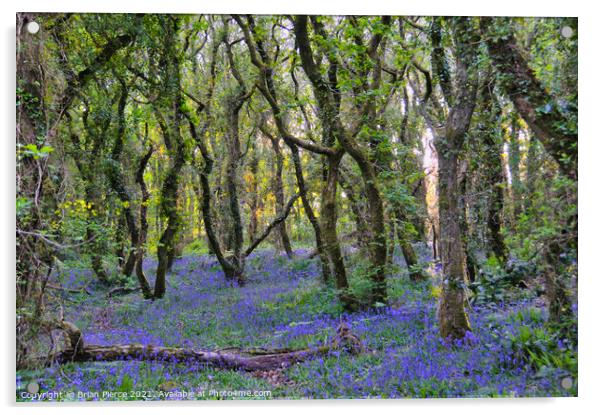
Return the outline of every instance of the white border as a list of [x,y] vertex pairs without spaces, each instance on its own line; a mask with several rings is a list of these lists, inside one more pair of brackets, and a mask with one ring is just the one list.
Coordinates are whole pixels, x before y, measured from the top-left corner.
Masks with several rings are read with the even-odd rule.
[[195,413],[222,411],[227,413],[296,414],[325,410],[355,413],[375,412],[384,413],[492,414],[501,414],[529,412],[562,413],[585,413],[599,405],[598,385],[602,386],[600,367],[602,348],[599,301],[602,291],[598,258],[602,254],[597,243],[600,239],[600,212],[602,205],[600,171],[601,144],[600,103],[602,96],[600,76],[602,69],[600,54],[600,8],[593,5],[593,1],[542,1],[508,0],[501,1],[435,0],[410,1],[398,0],[302,0],[297,2],[246,0],[224,0],[213,2],[198,0],[141,1],[107,0],[100,2],[86,2],[71,0],[24,0],[14,4],[2,3],[1,104],[2,130],[0,171],[3,197],[0,204],[2,223],[2,284],[3,340],[2,349],[3,372],[0,378],[0,396],[9,413],[24,412],[105,414],[116,410],[132,413],[159,414],[176,407],[169,404],[105,404],[101,406],[77,405],[15,407],[14,400],[14,241],[14,101],[15,79],[14,47],[15,13],[19,11],[46,12],[136,12],[159,13],[222,13],[289,14],[301,13],[326,14],[478,15],[543,16],[579,16],[580,153],[579,186],[580,252],[579,325],[580,344],[579,365],[579,398],[555,399],[487,399],[370,401],[307,401],[183,403],[178,406],[178,412]]

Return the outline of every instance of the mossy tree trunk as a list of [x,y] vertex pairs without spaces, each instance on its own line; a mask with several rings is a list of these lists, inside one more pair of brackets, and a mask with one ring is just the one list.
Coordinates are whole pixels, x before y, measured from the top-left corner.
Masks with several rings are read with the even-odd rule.
[[569,178],[577,181],[577,137],[576,126],[571,118],[576,115],[576,107],[568,107],[567,111],[563,111],[546,89],[537,79],[533,70],[529,67],[528,63],[521,53],[519,45],[511,27],[500,18],[482,17],[480,21],[481,30],[490,55],[497,69],[501,75],[501,86],[508,97],[513,103],[516,109],[546,150],[558,164],[560,171]]
[[518,120],[518,116],[514,115],[512,120],[510,134],[508,144],[508,167],[510,174],[511,183],[510,188],[512,198],[513,212],[513,219],[515,224],[524,212],[523,199],[523,184],[520,172],[522,154],[519,141],[520,131]]
[[356,194],[357,184],[350,175],[339,174],[339,183],[345,193],[347,200],[355,221],[356,234],[355,237],[357,245],[363,254],[369,254],[369,248],[368,244],[370,240],[370,235],[369,226],[367,222],[367,215],[366,211],[367,207],[364,201],[364,196],[360,189],[359,195]]
[[[140,287],[145,298],[152,298],[152,291],[143,269],[143,263],[145,252],[145,248],[149,226],[147,218],[147,213],[150,196],[144,177],[144,173],[151,157],[155,149],[151,146],[139,161],[138,167],[136,173],[136,183],[139,185],[141,193],[141,199],[139,211],[139,215],[140,231],[135,250],[136,256],[136,264],[135,271]],[[148,124],[145,124],[145,145],[148,140]]]
[[258,228],[258,210],[260,210],[262,203],[260,196],[258,193],[259,189],[258,182],[258,166],[259,168],[258,150],[257,146],[252,141],[250,150],[251,154],[251,158],[249,164],[250,176],[250,183],[247,183],[247,187],[249,195],[248,206],[249,204],[249,221],[247,229],[247,236],[250,244],[255,239]]
[[242,255],[242,249],[244,241],[244,236],[243,227],[238,195],[239,189],[239,172],[242,159],[239,136],[239,112],[242,105],[229,100],[226,106],[227,117],[226,138],[228,150],[226,177],[226,188],[228,196],[228,208],[231,233],[230,249],[232,253],[229,257],[236,271],[231,275],[227,277],[236,279],[240,284],[244,284],[244,259]]
[[486,125],[486,129],[483,133],[484,155],[483,163],[488,166],[485,176],[488,194],[487,201],[487,211],[486,215],[487,229],[488,252],[493,255],[503,264],[506,262],[508,254],[502,231],[504,200],[504,186],[505,180],[503,168],[502,151],[502,138],[499,126],[501,114],[500,106],[495,97],[492,90],[493,86],[485,86],[482,95],[483,96],[482,103],[485,107]]
[[407,223],[407,219],[401,206],[398,206],[394,213],[397,224],[397,228],[398,242],[408,269],[410,278],[413,281],[423,281],[428,279],[428,275],[424,270],[420,268],[418,257],[413,246],[410,242],[410,239],[405,230],[405,227]]
[[162,132],[165,146],[170,156],[170,166],[165,176],[161,190],[160,203],[161,215],[167,219],[167,225],[160,238],[157,248],[158,263],[154,291],[154,298],[162,298],[166,290],[166,275],[174,256],[175,240],[181,225],[181,220],[178,210],[178,198],[179,176],[185,161],[185,152],[183,138],[181,137],[180,126],[182,115],[181,108],[183,104],[180,89],[180,55],[177,34],[180,23],[178,16],[164,16],[163,21],[163,26],[165,33],[162,51],[162,61],[164,65],[162,72],[162,87],[161,94],[155,109],[156,117]]
[[130,249],[122,268],[122,274],[128,277],[133,273],[136,262],[136,248],[139,242],[139,231],[132,204],[132,198],[127,190],[121,164],[121,156],[123,151],[126,129],[125,108],[127,103],[128,91],[125,81],[121,80],[122,85],[122,89],[118,104],[117,118],[118,122],[117,130],[115,139],[108,163],[106,171],[111,188],[117,195],[122,206],[123,212],[123,216],[130,238]]
[[[233,268],[225,276],[235,280],[241,285],[245,285],[245,256],[243,251],[244,237],[244,230],[238,194],[239,190],[239,173],[243,160],[243,155],[241,151],[240,134],[240,112],[243,106],[251,96],[254,90],[248,90],[244,80],[236,65],[231,45],[226,34],[223,39],[227,54],[230,72],[237,82],[225,96],[225,108],[227,124],[225,134],[227,149],[226,174],[226,189],[228,196],[228,208],[231,233],[229,246],[232,254],[227,257]],[[228,22],[223,19],[227,28]]]
[[343,153],[339,152],[334,155],[328,157],[327,172],[327,179],[325,185],[322,190],[321,200],[320,227],[322,229],[324,248],[328,256],[332,275],[334,278],[336,288],[339,294],[339,298],[344,308],[350,311],[354,309],[354,301],[348,293],[349,287],[345,265],[338,236],[336,227],[338,214],[336,201],[339,169],[341,160]]
[[87,210],[86,229],[86,238],[89,242],[85,248],[90,257],[92,269],[101,283],[108,284],[109,278],[102,261],[103,256],[107,251],[107,247],[101,231],[104,227],[102,223],[103,214],[101,181],[95,180],[96,172],[100,170],[100,161],[105,143],[104,138],[107,134],[110,124],[110,119],[104,120],[98,128],[92,128],[88,120],[90,109],[86,104],[82,117],[85,140],[78,134],[73,124],[74,121],[69,113],[66,114],[71,142],[74,148],[73,160],[84,182],[84,192]]
[[[460,164],[462,151],[476,102],[476,95],[478,82],[477,61],[477,39],[473,19],[469,18],[451,18],[447,20],[451,28],[455,42],[456,69],[454,86],[441,63],[434,66],[446,100],[450,108],[445,127],[444,136],[436,137],[439,171],[438,191],[439,199],[440,241],[440,252],[443,268],[443,284],[438,313],[440,333],[444,339],[462,339],[470,328],[465,308],[465,300],[464,288],[467,278],[464,238],[461,225],[462,215],[459,199],[461,195],[461,179]],[[433,55],[438,56],[438,45],[435,45]],[[433,31],[439,30],[436,19]]]

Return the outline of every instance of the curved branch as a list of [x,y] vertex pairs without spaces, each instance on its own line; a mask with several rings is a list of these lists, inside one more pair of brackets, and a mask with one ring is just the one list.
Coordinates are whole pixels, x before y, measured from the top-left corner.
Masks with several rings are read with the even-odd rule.
[[264,230],[261,235],[254,240],[249,247],[245,250],[244,255],[246,257],[250,255],[257,247],[271,232],[276,226],[285,221],[289,214],[296,200],[301,196],[298,192],[290,199],[286,205],[283,210]]

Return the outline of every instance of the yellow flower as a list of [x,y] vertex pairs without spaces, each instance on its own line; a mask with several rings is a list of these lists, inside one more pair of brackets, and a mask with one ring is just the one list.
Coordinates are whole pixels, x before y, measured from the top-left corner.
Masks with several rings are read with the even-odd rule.
[[440,297],[442,292],[442,288],[438,286],[433,286],[431,289],[431,296],[434,298],[438,298]]

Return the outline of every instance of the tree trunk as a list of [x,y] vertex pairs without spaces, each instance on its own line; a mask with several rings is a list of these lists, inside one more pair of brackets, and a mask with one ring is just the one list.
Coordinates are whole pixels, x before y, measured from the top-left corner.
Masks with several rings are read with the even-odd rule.
[[[283,210],[284,206],[284,190],[282,177],[283,165],[283,157],[278,140],[272,136],[270,138],[275,155],[276,163],[276,170],[274,178],[274,191],[276,202],[276,211],[279,212]],[[288,258],[293,258],[293,253],[290,240],[287,231],[285,221],[278,226],[278,232],[282,246]]]
[[488,193],[487,204],[487,228],[488,252],[492,254],[499,260],[501,264],[505,264],[507,257],[507,250],[501,230],[502,226],[502,215],[504,203],[504,176],[502,154],[502,144],[500,138],[499,120],[501,113],[498,102],[496,101],[491,88],[486,87],[483,96],[483,104],[486,108],[488,121],[486,124],[486,129],[483,133],[484,155],[483,164],[489,167],[485,174]]
[[369,226],[370,226],[370,256],[372,268],[371,273],[371,278],[373,283],[372,296],[372,302],[387,303],[386,271],[387,255],[387,238],[384,217],[384,205],[380,191],[378,187],[376,173],[372,164],[366,157],[357,145],[352,141],[350,136],[341,140],[343,146],[355,160],[361,171],[367,198]]
[[[48,165],[30,156],[23,156],[17,150],[16,175],[16,194],[32,203],[27,216],[20,216],[18,208],[16,218],[16,302],[18,313],[27,306],[33,295],[38,295],[38,282],[54,261],[54,255],[40,238],[23,232],[34,233],[45,230],[45,222],[42,218],[45,211],[41,202],[42,198],[49,194],[47,186],[38,186],[47,183]],[[27,30],[27,23],[36,20],[36,15],[31,13],[16,13],[16,72],[17,78],[16,137],[17,149],[32,145],[39,149],[49,144],[50,135],[46,129],[48,124],[43,88],[46,63],[45,54],[43,54],[44,34],[31,35]],[[21,341],[22,332],[17,332],[17,360],[25,359],[27,354]]]
[[182,101],[180,90],[180,63],[177,48],[177,32],[179,25],[179,17],[166,16],[164,26],[166,32],[163,52],[165,57],[166,65],[164,72],[162,96],[160,102],[168,115],[165,120],[159,110],[156,111],[159,124],[163,133],[164,142],[171,159],[171,165],[164,180],[161,192],[160,208],[162,215],[167,218],[167,225],[159,241],[157,249],[158,263],[154,291],[154,298],[162,298],[166,290],[166,275],[174,255],[174,245],[176,237],[181,225],[181,221],[178,211],[177,203],[180,172],[185,163],[184,144],[180,131],[180,125]]
[[109,277],[103,265],[102,259],[104,251],[104,243],[101,236],[98,231],[101,227],[99,218],[101,217],[100,206],[97,202],[99,199],[97,193],[96,186],[91,179],[84,179],[86,182],[86,202],[90,204],[86,226],[86,238],[91,243],[86,247],[91,259],[91,265],[94,272],[100,282],[105,285],[109,285]]
[[577,136],[576,125],[571,125],[577,121],[570,120],[571,116],[576,117],[576,108],[569,108],[569,115],[561,110],[554,97],[547,93],[544,87],[537,79],[534,73],[521,53],[520,48],[510,26],[503,29],[511,32],[505,36],[501,37],[492,33],[491,27],[497,23],[493,17],[481,17],[481,30],[491,56],[499,72],[503,75],[501,85],[521,116],[529,126],[538,140],[540,140],[546,150],[557,162],[561,172],[573,180],[577,180]]
[[209,179],[213,164],[213,160],[210,156],[200,137],[195,132],[195,127],[189,119],[191,132],[195,138],[198,146],[202,148],[202,152],[205,164],[200,173],[202,192],[202,204],[201,208],[203,216],[203,221],[209,245],[211,250],[218,260],[227,279],[236,279],[236,269],[224,255],[217,236],[214,229],[213,219],[211,209],[211,189]]
[[[439,156],[439,201],[440,223],[440,252],[443,268],[443,288],[439,308],[439,320],[441,336],[445,339],[449,337],[455,339],[463,338],[465,334],[470,328],[464,306],[465,299],[463,286],[468,279],[464,251],[464,244],[460,224],[461,212],[458,205],[459,186],[456,169],[457,161],[456,156]],[[439,154],[445,154],[440,149]]]
[[[140,160],[136,174],[136,181],[140,188],[142,197],[140,204],[140,231],[135,250],[136,258],[136,265],[135,269],[137,278],[144,297],[145,298],[152,298],[152,291],[149,283],[144,273],[143,267],[143,263],[145,252],[145,248],[148,230],[147,211],[148,202],[150,198],[150,193],[147,188],[144,178],[144,172],[154,151],[154,147],[150,147],[144,156]],[[148,123],[145,126],[145,137],[148,137]]]
[[559,271],[562,267],[559,263],[560,256],[562,253],[562,248],[557,242],[553,241],[549,243],[544,252],[544,280],[546,295],[548,301],[549,321],[560,326],[566,326],[567,320],[573,319],[573,314],[571,302],[569,297],[569,293]]
[[460,175],[460,186],[459,207],[460,215],[459,219],[460,225],[460,229],[462,236],[462,248],[464,252],[468,281],[474,282],[478,273],[478,264],[475,256],[472,242],[474,237],[473,232],[471,232],[469,221],[471,211],[471,207],[469,201],[469,192],[471,191],[469,185],[469,178],[472,177],[472,171],[468,170],[466,163],[463,163]]
[[464,249],[464,239],[461,227],[462,213],[458,199],[461,194],[459,157],[469,128],[476,101],[476,92],[478,81],[476,43],[471,18],[450,18],[456,47],[456,61],[455,90],[453,94],[445,96],[450,109],[445,128],[445,136],[436,138],[439,171],[438,190],[439,197],[440,245],[444,279],[439,308],[439,323],[441,336],[445,339],[462,339],[470,327],[464,307],[465,303],[464,285],[467,280],[467,274]]
[[524,212],[523,205],[523,186],[520,174],[521,150],[520,151],[518,120],[515,118],[512,123],[512,128],[508,145],[508,167],[510,171],[511,185],[511,191],[513,206],[513,217],[515,224]]
[[249,205],[250,215],[247,234],[249,243],[250,243],[255,239],[258,226],[258,210],[260,207],[260,196],[258,193],[258,169],[259,161],[257,155],[257,148],[255,144],[252,144],[252,148],[251,159],[249,165],[251,176],[251,182],[248,186],[248,193],[250,198]]
[[316,217],[310,202],[307,196],[307,190],[304,179],[301,161],[298,148],[293,143],[287,143],[291,151],[295,170],[295,173],[304,210],[313,228],[317,252],[320,260],[322,276],[322,280],[326,283],[331,279],[331,271],[329,265],[328,257],[324,245],[321,227],[317,217]]
[[[240,283],[245,283],[241,273],[245,268],[240,268],[232,263],[232,258],[225,257],[214,229],[213,220],[211,210],[211,190],[209,179],[213,166],[214,162],[203,139],[202,135],[208,124],[206,124],[199,134],[190,114],[184,113],[188,121],[191,134],[202,155],[204,161],[204,165],[200,172],[201,185],[202,189],[202,206],[203,220],[210,247],[216,256],[227,279],[236,280]],[[241,245],[240,257],[244,263],[245,258],[252,253],[255,248],[268,236],[274,227],[276,227],[286,219],[295,201],[300,196],[297,194],[291,198],[287,204],[274,220],[265,228],[261,235],[252,241],[247,249],[243,253]]]
[[[333,144],[332,140],[327,140],[326,146],[298,138],[289,133],[284,110],[279,106],[271,68],[271,58],[264,49],[262,36],[255,30],[253,17],[247,17],[248,26],[239,16],[233,16],[244,33],[245,40],[249,49],[252,63],[259,69],[264,85],[258,85],[258,88],[269,103],[278,131],[291,150],[297,179],[304,208],[314,229],[317,249],[321,259],[322,271],[322,277],[326,282],[333,274],[343,308],[349,310],[353,308],[353,302],[347,291],[348,286],[344,264],[338,241],[336,229],[336,192],[338,168],[343,154],[331,148]],[[302,166],[297,145],[309,151],[327,156],[329,163],[334,169],[326,180],[326,184],[322,190],[321,216],[320,223],[314,214],[308,199],[302,170]]]
[[126,126],[125,113],[125,109],[128,95],[128,91],[124,83],[122,86],[122,90],[118,104],[118,128],[117,133],[111,154],[110,162],[106,170],[107,175],[112,189],[117,195],[122,205],[123,213],[128,231],[131,239],[128,259],[123,264],[122,271],[123,275],[129,277],[134,270],[136,257],[135,249],[138,244],[139,235],[139,231],[131,204],[132,199],[126,188],[120,161],[124,143]]
[[320,223],[320,227],[323,235],[324,248],[328,256],[332,275],[334,276],[335,284],[341,303],[346,310],[351,311],[355,308],[355,301],[348,292],[349,287],[347,277],[347,275],[336,228],[337,220],[337,205],[336,201],[339,167],[343,153],[339,151],[336,155],[328,157],[327,172],[327,180],[322,192]]
[[395,214],[397,222],[397,229],[399,244],[409,272],[410,279],[413,281],[423,281],[428,279],[428,276],[425,271],[420,268],[418,258],[414,249],[410,242],[408,237],[404,230],[406,220],[402,207],[397,207]]
[[433,259],[435,260],[440,259],[439,242],[439,238],[437,230],[437,227],[435,223],[431,223],[432,237],[432,243]]
[[231,243],[230,248],[233,254],[229,256],[229,260],[236,270],[229,277],[233,278],[241,285],[245,283],[244,268],[243,246],[244,240],[243,227],[238,195],[239,182],[239,170],[242,159],[240,147],[239,130],[239,111],[242,104],[235,101],[240,98],[230,97],[226,107],[228,122],[226,129],[226,140],[228,148],[228,152],[226,172],[226,188],[228,195],[228,210],[230,215]]
[[102,217],[99,185],[96,181],[94,175],[99,169],[98,163],[100,159],[105,136],[109,126],[108,120],[102,123],[100,133],[94,131],[88,127],[88,110],[81,116],[86,132],[86,142],[92,141],[92,148],[88,149],[73,128],[72,119],[69,113],[65,115],[68,121],[69,135],[77,154],[73,154],[73,159],[84,184],[85,201],[88,206],[86,224],[86,238],[89,242],[86,246],[86,252],[90,255],[92,268],[99,281],[105,285],[109,283],[108,276],[102,264],[102,257],[106,252],[106,247],[100,232],[103,227],[100,221]]
[[369,250],[370,232],[366,217],[366,208],[364,203],[362,197],[357,197],[355,192],[354,185],[351,181],[351,179],[346,177],[341,173],[339,176],[339,182],[348,199],[348,202],[354,217],[356,225],[355,237],[357,245],[363,254],[369,254]]
[[[323,79],[320,69],[314,59],[307,31],[307,16],[297,16],[294,21],[294,28],[302,66],[312,85],[319,109],[319,113],[323,126],[323,142],[331,147],[337,142],[350,154],[357,164],[361,172],[367,199],[368,211],[368,217],[370,228],[370,245],[371,279],[373,284],[371,303],[387,303],[386,285],[387,239],[384,218],[384,207],[377,181],[375,169],[372,162],[355,140],[354,136],[343,127],[339,114],[340,106],[340,96],[335,83],[336,77],[336,61],[329,60],[331,72],[328,80]],[[327,177],[327,188],[331,185]],[[336,183],[334,183],[334,192],[336,195]],[[331,159],[328,166],[332,165]]]

